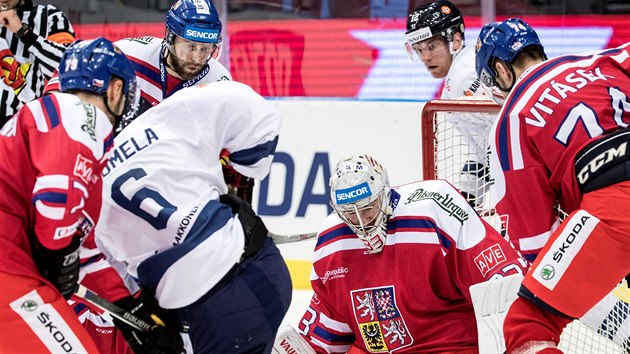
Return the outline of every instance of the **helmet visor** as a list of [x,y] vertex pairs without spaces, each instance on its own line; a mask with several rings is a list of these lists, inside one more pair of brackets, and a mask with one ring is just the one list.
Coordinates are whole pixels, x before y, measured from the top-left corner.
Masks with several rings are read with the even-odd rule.
[[507,94],[501,90],[496,86],[489,87],[482,83],[481,86],[484,91],[485,94],[489,97],[496,103],[501,106],[504,104]]
[[406,52],[408,56],[411,61],[415,61],[415,56],[417,53],[416,54],[414,47],[413,49],[413,45],[408,42],[405,42],[404,45]]
[[221,41],[214,43],[206,43],[193,41],[177,36],[179,38],[169,45],[169,48],[172,53],[179,58],[184,59],[191,59],[197,62],[203,62],[204,64],[211,59],[218,59],[221,51]]
[[446,41],[440,36],[434,36],[434,37],[412,44],[409,42],[405,42],[405,47],[409,57],[413,62],[417,58],[422,61],[423,55],[432,55],[442,48],[447,49],[448,45]]
[[416,51],[415,46],[419,43],[423,41],[432,37],[433,35],[429,27],[423,27],[411,32],[406,33],[405,37],[406,37],[405,47],[410,59],[414,61],[414,52],[416,52],[420,58],[420,53]]
[[343,221],[361,238],[367,237],[380,227],[380,224],[385,214],[382,208],[382,198],[379,193],[379,196],[371,200],[363,200],[364,203],[358,202],[341,205],[333,205],[338,214]]

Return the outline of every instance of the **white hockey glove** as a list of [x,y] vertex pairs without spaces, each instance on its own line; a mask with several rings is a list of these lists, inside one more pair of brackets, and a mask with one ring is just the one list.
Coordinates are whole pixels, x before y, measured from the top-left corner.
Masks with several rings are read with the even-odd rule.
[[503,323],[508,310],[513,301],[517,298],[519,289],[522,281],[524,277],[520,274],[516,274],[492,280],[473,285],[469,289],[473,303],[478,330],[479,353],[503,353],[506,351],[505,342],[503,334]]
[[279,331],[276,337],[274,345],[271,354],[316,354],[316,353],[306,340],[301,337],[294,328],[288,325],[283,329]]

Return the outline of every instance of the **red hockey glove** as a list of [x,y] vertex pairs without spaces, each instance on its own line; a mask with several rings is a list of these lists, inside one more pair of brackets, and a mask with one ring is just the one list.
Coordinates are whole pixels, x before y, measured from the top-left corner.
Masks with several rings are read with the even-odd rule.
[[221,151],[220,160],[222,167],[224,179],[228,187],[228,192],[238,196],[244,200],[251,204],[252,200],[254,184],[254,179],[243,175],[236,171],[232,165],[230,165],[229,152],[225,149]]

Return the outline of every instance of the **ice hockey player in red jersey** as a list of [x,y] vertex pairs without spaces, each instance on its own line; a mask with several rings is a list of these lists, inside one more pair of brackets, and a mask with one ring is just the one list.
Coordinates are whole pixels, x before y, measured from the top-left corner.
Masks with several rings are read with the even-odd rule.
[[311,280],[315,295],[296,329],[309,349],[319,353],[345,353],[350,349],[369,352],[423,353],[478,353],[476,324],[469,286],[491,279],[524,272],[526,263],[495,229],[480,218],[457,190],[445,180],[427,180],[391,188],[385,168],[368,155],[352,155],[344,158],[337,164],[330,181],[332,205],[335,211],[324,222],[315,247]]
[[[527,67],[544,61],[546,57],[543,47],[536,32],[520,19],[510,19],[496,25],[480,37],[477,45],[476,70],[484,87],[503,96],[502,101],[513,87],[515,82]],[[539,232],[523,232],[525,228],[542,229],[549,231],[545,223],[556,215],[555,211],[543,216],[545,221],[535,223],[530,219],[525,219],[515,216],[510,219],[507,232],[515,246],[528,261],[532,262],[549,237],[549,233]],[[495,176],[497,171],[496,167],[492,176],[494,180],[493,188],[495,196],[498,200],[497,210],[502,214],[506,214],[505,208],[514,211],[516,207],[523,206],[522,200],[517,200],[510,197],[504,198],[505,192],[504,176]],[[517,42],[514,50],[502,44],[496,46],[492,41],[500,34],[505,36],[513,35],[507,39]],[[494,65],[506,73],[505,77],[498,77],[495,82],[491,72],[490,63],[495,60],[502,62]],[[494,134],[497,125],[495,125],[490,143],[491,147],[496,146]],[[529,202],[532,203],[531,194],[527,192]],[[528,188],[520,188],[523,193]],[[521,66],[523,62],[527,63],[525,67]],[[534,114],[538,114],[538,110],[534,110]],[[507,124],[504,119],[502,124]]]
[[83,237],[89,234],[97,219],[86,211],[100,208],[102,183],[101,172],[109,157],[113,141],[112,127],[122,116],[133,112],[136,80],[130,61],[106,39],[100,38],[91,41],[79,42],[65,52],[61,61],[61,80],[72,88],[71,93],[55,93],[28,103],[6,123],[0,132],[0,155],[4,161],[0,173],[1,196],[0,201],[0,281],[3,287],[0,297],[0,353],[82,352],[97,353],[98,349],[82,327],[75,314],[66,301],[75,291],[79,277],[79,249]]
[[[508,353],[561,353],[557,346],[562,329],[573,319],[581,317],[616,286],[630,271],[629,245],[630,227],[627,208],[630,203],[630,117],[630,43],[596,53],[563,56],[545,61],[544,50],[532,28],[520,19],[508,19],[480,39],[477,48],[477,71],[483,85],[499,87],[508,96],[490,137],[491,169],[498,198],[497,211],[508,216],[507,233],[530,260],[535,259],[520,288],[519,297],[511,306],[504,323],[504,331]],[[555,207],[556,203],[568,215],[560,224]]]

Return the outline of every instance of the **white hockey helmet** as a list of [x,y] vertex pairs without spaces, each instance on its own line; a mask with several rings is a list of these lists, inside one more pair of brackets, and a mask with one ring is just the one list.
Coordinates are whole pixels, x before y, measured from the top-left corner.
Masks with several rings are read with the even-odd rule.
[[387,226],[388,218],[392,214],[391,199],[391,190],[387,172],[378,162],[368,155],[349,155],[339,161],[330,180],[331,200],[331,205],[341,219],[355,232],[366,248],[366,253],[379,253],[385,245],[387,233]]

